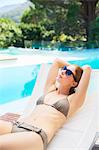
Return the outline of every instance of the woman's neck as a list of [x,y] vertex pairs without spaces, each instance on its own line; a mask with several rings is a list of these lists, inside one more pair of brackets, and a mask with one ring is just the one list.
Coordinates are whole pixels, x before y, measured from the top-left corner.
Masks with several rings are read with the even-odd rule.
[[57,90],[58,94],[69,95],[69,89],[65,87],[66,88],[60,87],[59,86]]

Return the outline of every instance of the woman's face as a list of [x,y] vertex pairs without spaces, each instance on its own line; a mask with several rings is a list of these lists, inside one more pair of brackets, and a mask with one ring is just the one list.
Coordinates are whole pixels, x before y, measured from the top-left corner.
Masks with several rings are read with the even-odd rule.
[[76,66],[72,65],[70,65],[66,68],[72,72],[71,74],[66,73],[67,70],[59,69],[59,71],[56,79],[57,81],[58,82],[64,86],[68,86],[72,87],[76,85],[74,84],[78,84],[77,83],[74,78],[75,76],[75,74]]

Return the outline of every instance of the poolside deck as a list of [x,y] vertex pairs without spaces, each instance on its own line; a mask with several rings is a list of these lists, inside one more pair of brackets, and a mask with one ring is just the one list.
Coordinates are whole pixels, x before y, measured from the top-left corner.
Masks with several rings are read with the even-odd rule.
[[[54,62],[52,61],[56,59],[54,58],[58,58],[57,57],[56,55],[51,55],[53,56],[49,55],[45,55],[47,56],[38,54],[26,55],[17,55],[13,56],[13,55],[0,54],[0,68],[9,67],[18,66],[31,65],[36,64],[49,63]],[[65,57],[61,56],[58,56],[59,59],[60,58],[66,61],[73,60],[79,60],[77,59],[81,60],[82,58],[75,57],[71,56],[67,57],[63,56]]]
[[2,54],[0,54],[0,61],[13,60],[17,60],[17,57],[13,56],[6,55]]

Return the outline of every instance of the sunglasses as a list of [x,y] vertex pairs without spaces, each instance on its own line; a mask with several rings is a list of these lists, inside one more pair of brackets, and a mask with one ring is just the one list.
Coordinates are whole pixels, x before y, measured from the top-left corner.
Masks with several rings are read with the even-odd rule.
[[64,66],[62,69],[63,70],[67,71],[64,73],[68,76],[74,75],[73,76],[73,77],[76,83],[76,79],[74,73],[70,70],[66,68],[68,67]]

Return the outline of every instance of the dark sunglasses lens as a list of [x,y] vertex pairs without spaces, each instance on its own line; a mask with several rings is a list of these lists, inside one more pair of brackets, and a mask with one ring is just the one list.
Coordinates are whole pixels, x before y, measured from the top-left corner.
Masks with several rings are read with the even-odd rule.
[[68,70],[66,72],[67,75],[71,75],[72,73],[72,71]]
[[65,66],[61,69],[66,70],[67,70],[67,67]]
[[73,75],[74,80],[76,81],[76,79],[72,71],[71,70],[67,70],[66,73],[68,75]]

